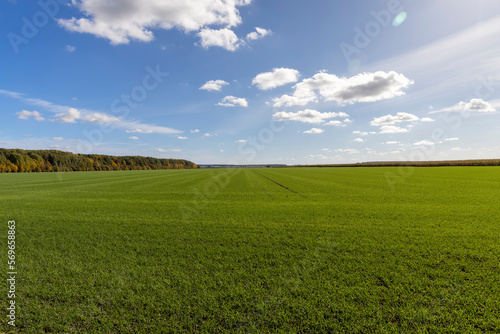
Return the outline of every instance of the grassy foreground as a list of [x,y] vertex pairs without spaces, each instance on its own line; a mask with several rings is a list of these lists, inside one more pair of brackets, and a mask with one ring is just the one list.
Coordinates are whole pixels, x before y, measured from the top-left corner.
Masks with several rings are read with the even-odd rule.
[[[500,333],[500,167],[452,167],[416,168],[407,173],[397,168],[341,168],[234,169],[6,174],[0,175],[1,260],[2,280],[0,332],[25,333],[207,333],[233,332],[239,333]],[[6,319],[7,221],[15,219],[17,236],[16,329],[8,328]]]

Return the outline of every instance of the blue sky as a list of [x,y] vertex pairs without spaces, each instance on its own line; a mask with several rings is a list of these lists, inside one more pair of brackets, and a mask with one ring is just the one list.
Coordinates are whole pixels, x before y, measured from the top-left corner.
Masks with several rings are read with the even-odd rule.
[[78,153],[152,156],[162,158],[184,158],[200,164],[215,163],[276,163],[297,164],[408,160],[436,160],[500,158],[500,106],[500,3],[486,0],[398,1],[185,0],[181,2],[165,0],[77,0],[70,2],[61,0],[11,1],[0,3],[0,102],[1,106],[0,147],[30,149],[56,149]]

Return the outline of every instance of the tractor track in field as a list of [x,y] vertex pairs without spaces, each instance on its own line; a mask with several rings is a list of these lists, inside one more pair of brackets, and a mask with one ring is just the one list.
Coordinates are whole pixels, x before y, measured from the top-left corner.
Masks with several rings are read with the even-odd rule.
[[304,198],[308,198],[306,196],[300,193],[281,184],[276,181],[261,174],[257,172],[255,172],[255,173],[268,180],[289,191],[298,195]]

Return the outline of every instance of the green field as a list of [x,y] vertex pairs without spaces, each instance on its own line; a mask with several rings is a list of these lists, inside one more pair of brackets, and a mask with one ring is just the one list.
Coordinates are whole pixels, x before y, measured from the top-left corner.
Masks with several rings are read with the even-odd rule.
[[16,223],[17,280],[16,285],[16,327],[14,331],[6,325],[7,284],[0,295],[3,312],[0,332],[27,333],[225,333],[500,333],[500,167],[453,167],[415,168],[388,184],[387,173],[398,176],[402,169],[378,168],[307,168],[184,170],[8,174],[0,175],[1,248],[2,278],[7,276],[7,222],[14,219]]

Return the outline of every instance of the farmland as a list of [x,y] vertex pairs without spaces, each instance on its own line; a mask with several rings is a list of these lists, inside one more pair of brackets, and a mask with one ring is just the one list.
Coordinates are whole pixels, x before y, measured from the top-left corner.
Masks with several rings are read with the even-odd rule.
[[[5,174],[0,175],[1,233],[6,237],[8,220],[16,220],[17,279],[16,286],[16,328],[8,330],[6,316],[2,315],[0,332],[10,330],[14,333],[66,332],[135,333],[197,333],[212,332],[259,333],[409,333],[445,332],[450,333],[500,333],[500,167],[449,167],[415,168],[402,176],[398,167],[356,168],[274,168]],[[2,264],[7,264],[7,246],[5,241],[1,253]],[[397,175],[396,182],[388,182],[387,175]],[[6,294],[2,292],[1,303],[7,305]],[[4,278],[8,270],[2,265]]]

